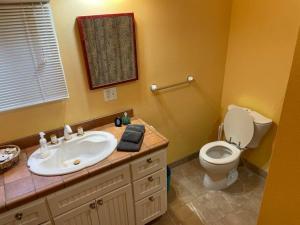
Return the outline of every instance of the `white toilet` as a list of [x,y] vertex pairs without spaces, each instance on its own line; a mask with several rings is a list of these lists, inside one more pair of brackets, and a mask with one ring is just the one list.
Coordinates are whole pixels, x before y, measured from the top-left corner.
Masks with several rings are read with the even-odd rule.
[[236,181],[238,177],[238,173],[237,169],[241,153],[247,148],[256,148],[259,144],[262,138],[270,128],[272,124],[272,120],[267,118],[256,112],[249,109],[233,105],[228,105],[228,111],[224,119],[224,123],[223,125],[225,137],[225,141],[217,141],[209,143],[203,146],[200,151],[199,154],[200,163],[206,172],[203,182],[205,187],[214,190],[220,190],[228,187]]

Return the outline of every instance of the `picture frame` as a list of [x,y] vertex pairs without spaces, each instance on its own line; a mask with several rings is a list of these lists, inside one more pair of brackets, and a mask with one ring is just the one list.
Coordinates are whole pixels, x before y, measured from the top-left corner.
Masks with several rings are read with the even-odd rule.
[[88,77],[90,90],[112,86],[119,84],[138,80],[138,71],[137,62],[136,43],[135,32],[134,13],[121,13],[119,14],[111,14],[87,16],[83,16],[77,17],[77,20],[81,42],[83,50],[84,58]]

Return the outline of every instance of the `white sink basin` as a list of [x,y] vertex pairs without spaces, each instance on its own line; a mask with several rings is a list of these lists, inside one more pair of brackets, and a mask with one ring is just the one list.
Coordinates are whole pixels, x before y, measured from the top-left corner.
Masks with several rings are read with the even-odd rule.
[[66,174],[74,172],[95,164],[108,157],[114,150],[117,144],[116,138],[111,134],[107,132],[97,131],[88,131],[82,136],[76,136],[74,133],[71,140],[66,141],[61,138],[60,137],[58,145],[49,146],[48,149],[49,154],[46,158],[42,158],[40,153],[40,149],[37,149],[30,157],[28,161],[28,166],[31,171],[36,174],[41,175],[47,176],[58,175]]

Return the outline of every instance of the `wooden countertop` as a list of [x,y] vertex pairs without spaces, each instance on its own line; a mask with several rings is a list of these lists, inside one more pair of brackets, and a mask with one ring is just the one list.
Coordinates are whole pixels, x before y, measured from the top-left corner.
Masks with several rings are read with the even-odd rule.
[[[31,153],[35,151],[39,146],[33,146],[22,150],[18,164],[6,172],[0,175],[0,213],[19,206],[23,204],[47,195],[61,189],[113,168],[154,151],[164,148],[168,146],[168,140],[164,137],[151,126],[140,119],[133,119],[132,124],[144,124],[146,129],[143,143],[139,152],[129,153],[131,152],[119,152],[115,150],[108,158],[90,167],[84,169],[80,171],[65,175],[57,176],[41,176],[31,173],[27,166],[27,160]],[[116,127],[112,124],[109,124],[92,130],[97,130],[106,131],[112,133],[119,140],[125,130],[125,126],[120,127]]]

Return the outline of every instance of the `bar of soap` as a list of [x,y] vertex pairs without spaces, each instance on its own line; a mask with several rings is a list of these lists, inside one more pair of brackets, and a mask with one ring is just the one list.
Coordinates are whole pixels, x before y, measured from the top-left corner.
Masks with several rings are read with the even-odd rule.
[[0,162],[2,162],[6,161],[9,157],[9,155],[3,154],[1,154],[0,157]]

